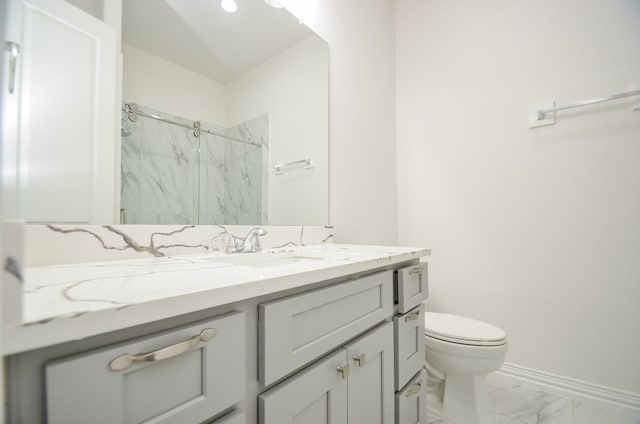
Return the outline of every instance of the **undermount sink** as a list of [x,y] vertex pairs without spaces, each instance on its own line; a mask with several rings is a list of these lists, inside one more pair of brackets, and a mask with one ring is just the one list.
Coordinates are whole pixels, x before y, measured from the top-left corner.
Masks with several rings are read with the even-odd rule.
[[324,260],[323,256],[306,253],[296,252],[286,252],[282,253],[257,253],[235,254],[204,258],[208,261],[224,264],[245,266],[252,267],[272,267]]

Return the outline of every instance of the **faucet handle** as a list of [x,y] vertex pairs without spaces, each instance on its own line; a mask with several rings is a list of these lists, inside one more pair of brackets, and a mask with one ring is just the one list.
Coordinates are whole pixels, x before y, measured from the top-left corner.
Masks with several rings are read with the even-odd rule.
[[245,240],[238,237],[237,237],[230,233],[227,233],[226,241],[225,246],[225,253],[229,254],[234,253],[238,253],[238,252],[242,247],[244,241]]
[[267,234],[267,232],[264,228],[256,227],[250,231],[245,240],[245,245],[250,242],[249,252],[260,252],[262,249],[260,244],[259,237]]
[[259,227],[255,229],[255,236],[253,237],[252,244],[252,251],[255,252],[259,252],[262,250],[259,237],[267,234],[267,231],[264,229]]
[[263,236],[269,233],[263,228],[261,227],[257,227],[252,230],[257,236]]

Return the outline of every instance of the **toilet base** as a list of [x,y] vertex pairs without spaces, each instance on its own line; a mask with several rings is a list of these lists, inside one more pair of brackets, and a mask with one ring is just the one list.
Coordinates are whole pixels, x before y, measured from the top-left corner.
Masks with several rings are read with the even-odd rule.
[[456,424],[494,424],[495,421],[489,410],[489,400],[486,379],[486,375],[447,373],[446,375],[442,408],[442,414],[444,418]]

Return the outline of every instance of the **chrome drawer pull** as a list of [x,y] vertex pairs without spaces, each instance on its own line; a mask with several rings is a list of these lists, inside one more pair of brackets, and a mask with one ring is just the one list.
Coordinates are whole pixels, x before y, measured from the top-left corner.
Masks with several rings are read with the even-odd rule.
[[405,396],[408,397],[415,395],[420,393],[422,382],[422,380],[418,380],[415,384],[414,382],[413,388],[407,392]]
[[362,353],[364,354],[356,355],[354,355],[353,358],[358,364],[359,367],[364,367],[366,363],[367,359],[366,358],[366,354]]
[[404,321],[406,322],[416,320],[418,319],[422,311],[418,310],[414,312],[405,316]]
[[341,375],[342,379],[346,379],[345,380],[350,376],[350,368],[351,368],[349,364],[347,364],[343,366],[339,366],[336,368],[337,370]]
[[423,271],[422,267],[414,267],[409,273],[409,275],[421,275]]
[[118,357],[112,360],[109,365],[110,370],[115,371],[119,371],[127,369],[135,362],[151,362],[160,361],[174,357],[184,353],[190,350],[200,342],[211,340],[217,333],[216,329],[212,328],[206,328],[197,335],[187,340],[157,350],[152,352],[137,354],[136,355],[126,354]]

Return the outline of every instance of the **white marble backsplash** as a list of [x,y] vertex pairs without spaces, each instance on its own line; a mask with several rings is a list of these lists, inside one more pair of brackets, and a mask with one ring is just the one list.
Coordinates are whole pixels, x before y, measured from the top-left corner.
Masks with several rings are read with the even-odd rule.
[[[25,265],[30,267],[35,266],[155,257],[201,253],[224,253],[224,242],[226,232],[238,237],[244,237],[255,225],[249,226],[189,225],[185,226],[173,225],[26,225],[25,229]],[[333,226],[262,226],[268,233],[259,239],[263,248],[293,247],[297,246],[314,245],[333,242]]]

